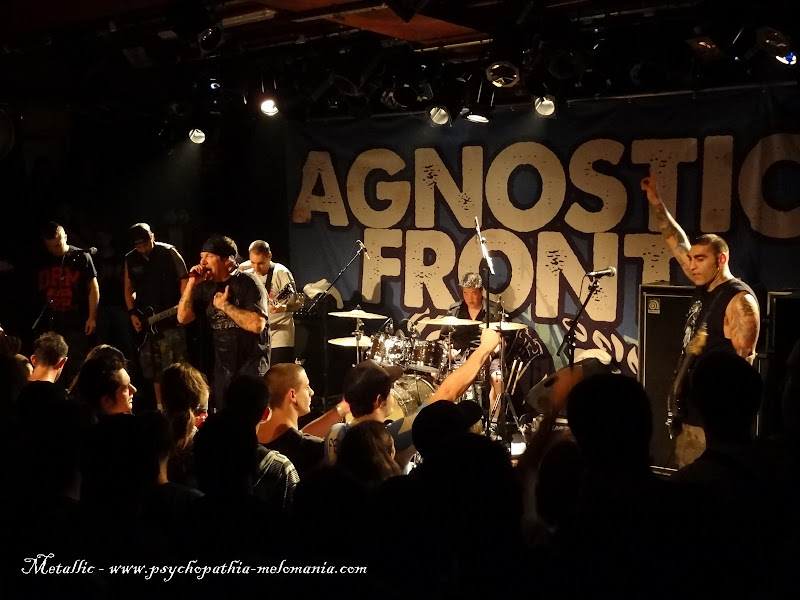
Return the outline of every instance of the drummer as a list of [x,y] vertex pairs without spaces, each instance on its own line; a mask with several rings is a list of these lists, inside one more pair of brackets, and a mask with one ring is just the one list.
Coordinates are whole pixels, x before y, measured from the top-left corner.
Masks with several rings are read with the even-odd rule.
[[[480,321],[486,321],[485,302],[485,292],[481,276],[474,272],[467,272],[460,281],[462,300],[451,305],[448,310],[448,315],[459,318]],[[463,325],[452,327],[444,327],[441,331],[442,338],[452,331],[452,345],[451,352],[455,356],[472,350],[480,343],[481,331],[479,325]],[[500,392],[502,379],[501,365],[499,358],[494,358],[490,364],[491,383],[490,402],[494,402]],[[489,299],[489,309],[490,321],[500,321],[501,307],[497,302]],[[492,417],[496,416],[496,409],[492,411]],[[482,382],[476,381],[480,388]]]

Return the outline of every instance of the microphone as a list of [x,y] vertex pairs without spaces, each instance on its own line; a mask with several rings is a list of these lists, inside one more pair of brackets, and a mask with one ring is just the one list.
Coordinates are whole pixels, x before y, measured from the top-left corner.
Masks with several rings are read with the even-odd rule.
[[371,258],[364,243],[360,240],[356,240],[363,253],[367,259],[371,259]]
[[607,276],[614,277],[616,276],[617,270],[615,267],[608,267],[608,268],[600,270],[588,272],[586,275],[587,277],[595,279],[605,277]]
[[98,251],[99,250],[95,247],[91,247],[87,249],[84,251],[91,255],[96,255]]
[[206,277],[204,276],[212,270],[209,269],[203,269],[202,274],[195,271],[190,271],[186,274],[179,277],[178,280],[203,278]]

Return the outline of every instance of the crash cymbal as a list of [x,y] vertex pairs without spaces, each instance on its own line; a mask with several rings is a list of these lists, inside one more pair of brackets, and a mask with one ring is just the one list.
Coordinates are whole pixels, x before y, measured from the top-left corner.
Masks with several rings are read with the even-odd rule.
[[437,318],[424,318],[417,321],[417,324],[422,325],[447,326],[463,326],[476,325],[480,324],[480,321],[459,318],[448,315]]
[[[328,341],[328,343],[339,346],[350,347],[355,347],[357,344],[357,338],[353,337],[346,337],[342,338],[335,338]],[[371,338],[365,336],[358,339],[358,346],[363,347],[371,347]]]
[[[496,330],[508,331],[515,330],[525,329],[528,327],[526,324],[517,322],[501,321],[503,322],[490,322],[489,326],[491,329]],[[486,324],[481,322],[480,327],[486,329]]]
[[387,316],[373,313],[369,313],[364,311],[360,309],[354,309],[354,310],[338,312],[333,312],[327,313],[332,316],[344,318],[367,319],[387,319]]

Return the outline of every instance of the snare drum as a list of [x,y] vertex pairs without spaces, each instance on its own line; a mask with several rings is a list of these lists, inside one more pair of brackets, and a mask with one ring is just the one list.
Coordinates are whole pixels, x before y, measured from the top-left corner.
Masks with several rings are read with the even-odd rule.
[[443,344],[437,340],[432,341],[420,340],[414,339],[412,343],[409,360],[407,366],[409,370],[431,373],[438,373],[441,367],[445,354]]
[[403,338],[389,335],[388,333],[383,332],[374,334],[371,338],[372,345],[366,354],[366,358],[372,360],[381,365],[404,365],[407,359],[410,340]]
[[392,411],[389,416],[390,419],[395,420],[414,414],[424,402],[431,398],[435,389],[425,377],[407,374],[401,377],[394,383],[390,394],[393,400],[394,405]]

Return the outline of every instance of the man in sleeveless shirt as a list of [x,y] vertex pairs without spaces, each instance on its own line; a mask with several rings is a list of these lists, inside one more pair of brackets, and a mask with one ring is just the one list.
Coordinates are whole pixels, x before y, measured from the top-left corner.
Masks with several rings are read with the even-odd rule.
[[[667,209],[659,195],[657,182],[652,174],[642,180],[641,187],[645,192],[666,242],[686,275],[697,286],[684,328],[683,341],[684,352],[700,325],[705,324],[708,333],[707,340],[697,360],[712,352],[727,352],[734,353],[744,358],[752,365],[756,355],[755,349],[760,327],[759,308],[754,292],[748,285],[732,275],[729,265],[730,253],[727,243],[719,236],[712,234],[700,235],[690,244],[686,234]],[[676,443],[676,458],[680,467],[690,463],[705,450],[705,439],[696,412],[690,404],[687,415]]]

